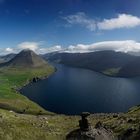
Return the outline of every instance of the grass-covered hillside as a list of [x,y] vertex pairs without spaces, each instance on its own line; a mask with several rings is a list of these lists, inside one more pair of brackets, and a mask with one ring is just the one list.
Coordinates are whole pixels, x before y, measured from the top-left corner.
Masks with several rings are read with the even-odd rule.
[[46,111],[39,106],[20,94],[17,90],[26,84],[30,82],[33,78],[38,77],[38,78],[47,77],[53,73],[54,72],[54,68],[47,63],[46,61],[41,58],[31,50],[24,50],[22,51],[10,60],[8,62],[0,64],[0,108],[11,110],[22,113],[30,113],[35,114],[42,113],[46,113]]
[[25,84],[30,82],[34,77],[39,77],[48,76],[54,72],[54,68],[53,67],[48,65],[49,66],[38,68],[33,69],[31,68],[14,68],[8,67],[0,68],[0,103],[0,107],[3,108],[10,110],[13,110],[17,112],[33,113],[44,112],[44,110],[36,104],[31,101],[24,96],[23,96],[18,92],[15,90],[21,87]]
[[[68,116],[56,114],[48,115],[41,115],[21,114],[10,111],[0,109],[0,139],[3,140],[55,140],[65,140],[66,135],[70,132],[78,128],[78,120],[81,118],[78,116]],[[140,125],[139,127],[140,121],[140,117],[139,119],[140,113],[140,107],[135,107],[134,109],[129,112],[125,114],[94,114],[89,117],[89,121],[90,123],[93,127],[100,121],[103,126],[108,129],[111,129],[115,136],[120,138],[122,138],[118,140],[139,140],[140,138]]]

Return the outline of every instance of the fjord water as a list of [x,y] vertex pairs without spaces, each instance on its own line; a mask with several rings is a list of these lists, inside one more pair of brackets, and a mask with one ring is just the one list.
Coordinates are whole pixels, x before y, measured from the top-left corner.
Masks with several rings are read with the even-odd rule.
[[58,113],[67,114],[78,114],[84,111],[87,111],[92,113],[107,112],[123,112],[128,110],[132,106],[140,104],[140,77],[134,78],[119,78],[109,77],[93,71],[85,69],[77,68],[66,66],[60,64],[56,64],[57,72],[55,73],[47,79],[29,85],[23,88],[21,92],[30,99],[34,101],[44,108],[50,111]]

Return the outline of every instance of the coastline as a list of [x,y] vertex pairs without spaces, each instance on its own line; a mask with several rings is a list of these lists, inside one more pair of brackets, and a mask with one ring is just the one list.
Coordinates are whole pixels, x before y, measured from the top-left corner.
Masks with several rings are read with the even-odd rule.
[[[57,70],[56,66],[55,68],[54,66],[54,70],[49,76],[35,77],[34,77],[26,82],[24,85],[16,89],[16,91],[29,99],[31,101],[35,103],[38,103],[32,100],[33,99],[28,98],[29,97],[25,95],[21,92],[22,88],[27,87],[25,86],[31,85],[40,81],[48,79],[48,78],[54,74]],[[108,114],[120,114],[125,113],[128,111],[126,110],[127,111],[115,112],[108,112],[102,113],[104,112],[91,113],[94,114],[104,114],[106,116]],[[71,114],[70,115],[62,113],[62,115],[74,116]],[[34,83],[33,79],[36,78],[36,80]],[[94,70],[88,69],[86,69],[92,71]],[[70,65],[65,65],[68,66]],[[47,108],[46,110],[48,111]],[[75,114],[78,115],[80,114]],[[137,106],[136,104],[135,106]]]
[[62,63],[58,63],[56,64],[60,64],[71,67],[76,68],[84,69],[93,71],[94,72],[101,74],[108,77],[115,78],[128,78],[126,79],[130,78],[129,79],[131,78],[140,77],[140,74],[139,76],[135,75],[137,76],[126,76],[114,75],[110,75],[105,73],[101,71],[93,70],[92,68],[88,68],[84,67],[76,66],[71,65]]
[[[19,87],[15,88],[15,90],[21,94],[22,94],[20,91],[21,89],[31,84],[44,80],[48,79],[48,78],[54,74],[57,70],[56,66],[55,68],[54,66],[54,71],[49,75],[47,75],[40,77],[37,76],[32,78],[33,79],[29,79],[29,80],[25,82],[25,84]],[[32,80],[35,78],[36,78],[36,81]]]
[[[18,93],[26,97],[31,101],[37,104],[37,103],[27,97],[28,96],[23,95],[21,91],[19,90],[23,90],[21,89],[31,84],[39,82],[43,80],[45,80],[49,78],[51,76],[56,72],[57,72],[57,68],[55,67],[54,66],[54,70],[50,75],[46,75],[41,77],[34,77],[26,82],[23,86],[20,87],[15,89]],[[124,114],[128,112],[129,110],[128,108],[128,111],[124,112],[108,112],[104,113],[100,112],[95,113],[91,113],[91,115],[100,116],[114,116]],[[76,115],[59,114],[57,115],[59,115],[74,116]],[[37,82],[36,80],[34,83],[33,78],[37,78]],[[131,107],[130,108],[130,109],[136,106],[138,105],[136,105]],[[79,116],[81,114],[78,114],[75,116]],[[94,70],[88,69],[89,70],[93,71]],[[81,68],[83,67],[79,67],[77,68]],[[99,72],[98,72],[96,73],[101,73]],[[113,77],[111,76],[110,76],[108,77]],[[69,66],[68,64],[67,66]],[[103,75],[105,75],[104,73]]]

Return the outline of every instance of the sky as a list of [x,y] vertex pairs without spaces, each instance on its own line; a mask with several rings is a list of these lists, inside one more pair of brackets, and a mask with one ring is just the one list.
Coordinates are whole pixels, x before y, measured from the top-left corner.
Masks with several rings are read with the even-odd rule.
[[23,49],[31,49],[39,53],[46,53],[55,51],[76,52],[84,52],[104,50],[111,50],[127,52],[131,51],[135,52],[139,52],[140,50],[140,0],[0,0],[0,55],[11,53],[16,53]]

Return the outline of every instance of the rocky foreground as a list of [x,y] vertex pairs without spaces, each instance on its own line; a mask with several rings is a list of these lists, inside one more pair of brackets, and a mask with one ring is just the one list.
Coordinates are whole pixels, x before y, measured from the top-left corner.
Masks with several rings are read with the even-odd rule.
[[81,120],[79,120],[79,126],[80,128],[73,131],[69,133],[66,137],[67,140],[115,140],[118,138],[114,136],[112,131],[111,133],[111,130],[107,129],[103,126],[101,122],[96,123],[96,125],[94,127],[89,123],[87,117],[91,114],[87,112],[83,112],[81,115]]
[[85,135],[90,136],[90,139],[88,136],[88,140],[92,139],[99,140],[106,140],[104,139],[111,140],[139,140],[140,138],[140,107],[138,106],[133,108],[126,113],[114,114],[93,114],[88,117],[88,122],[90,123],[90,127],[89,131],[83,131],[81,132],[79,125],[79,120],[81,120],[81,116],[70,116],[54,114],[50,115],[32,115],[26,114],[16,113],[12,111],[0,110],[0,139],[5,140],[40,140],[38,139],[45,140],[63,140],[74,134],[77,136],[77,131],[82,137],[83,135],[85,139]]

